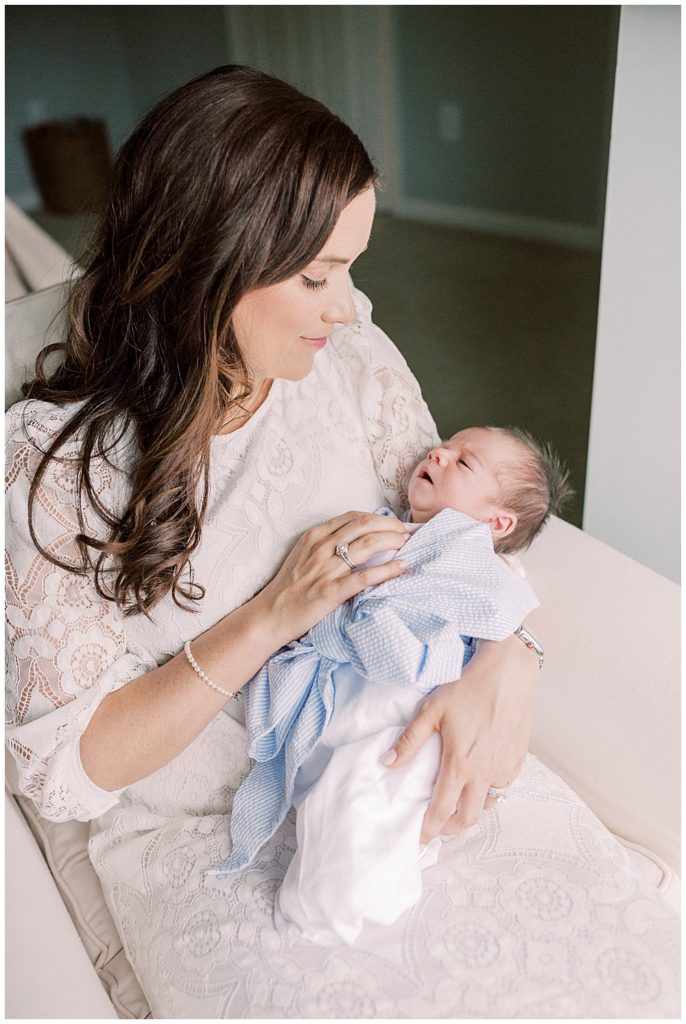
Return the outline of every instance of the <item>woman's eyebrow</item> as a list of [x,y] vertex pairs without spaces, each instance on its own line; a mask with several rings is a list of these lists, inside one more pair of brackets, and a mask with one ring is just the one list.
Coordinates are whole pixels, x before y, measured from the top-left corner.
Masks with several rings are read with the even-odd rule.
[[[311,263],[317,263],[322,262],[346,265],[352,261],[348,258],[344,258],[332,255],[324,255],[314,259]],[[366,251],[368,247],[365,247],[360,253],[359,255]]]

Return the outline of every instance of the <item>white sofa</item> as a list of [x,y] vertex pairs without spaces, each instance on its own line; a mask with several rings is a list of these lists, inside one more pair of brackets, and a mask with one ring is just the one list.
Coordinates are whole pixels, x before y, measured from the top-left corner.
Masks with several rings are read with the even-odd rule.
[[[646,879],[674,905],[678,906],[680,820],[679,783],[679,587],[559,519],[553,520],[522,560],[542,606],[530,617],[532,627],[545,643],[546,652],[531,751],[569,783],[628,848]],[[150,1011],[126,960],[87,858],[87,825],[77,822],[58,825],[39,821],[24,798],[17,798],[10,766],[6,790],[6,1016],[14,1018],[74,1018],[145,1017]],[[8,373],[7,404],[16,400],[24,366],[29,366],[64,295],[59,286],[7,304]]]

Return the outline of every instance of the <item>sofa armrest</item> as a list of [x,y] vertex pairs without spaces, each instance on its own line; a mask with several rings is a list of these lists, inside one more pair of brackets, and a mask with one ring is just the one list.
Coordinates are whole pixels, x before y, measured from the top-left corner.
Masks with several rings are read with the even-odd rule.
[[521,560],[542,605],[527,620],[546,650],[532,738],[532,750],[574,788],[613,832],[658,854],[677,874],[680,869],[680,759],[679,755],[680,693],[680,587],[562,520],[553,519]]
[[[5,304],[5,410],[23,398],[21,388],[24,381],[33,377],[36,359],[43,346],[63,341],[67,323],[66,310],[69,286],[66,282],[37,292],[30,293]],[[51,370],[58,364],[61,356],[53,354],[48,364]]]
[[64,1019],[117,1019],[117,1014],[98,978],[59,894],[49,870],[15,801],[6,790],[5,797],[5,854],[6,888],[5,911],[5,1018]]

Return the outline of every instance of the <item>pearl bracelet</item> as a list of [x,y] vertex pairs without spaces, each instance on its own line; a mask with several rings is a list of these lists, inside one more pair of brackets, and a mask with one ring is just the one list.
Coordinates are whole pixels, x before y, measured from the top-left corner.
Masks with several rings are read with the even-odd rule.
[[186,641],[183,648],[184,653],[189,663],[197,675],[210,687],[228,699],[239,699],[240,693],[226,690],[213,681],[205,674],[196,661],[190,649],[190,641]]

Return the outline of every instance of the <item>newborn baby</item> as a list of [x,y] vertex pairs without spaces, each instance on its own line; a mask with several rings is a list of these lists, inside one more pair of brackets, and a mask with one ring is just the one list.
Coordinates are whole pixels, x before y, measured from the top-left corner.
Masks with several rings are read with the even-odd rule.
[[[440,839],[420,849],[419,836],[440,762],[440,737],[435,734],[408,766],[390,771],[382,761],[416,711],[417,705],[436,685],[457,679],[475,649],[476,639],[505,639],[537,603],[529,586],[499,557],[527,546],[563,498],[567,480],[556,458],[522,433],[492,428],[465,429],[434,450],[416,467],[409,484],[408,532],[414,534],[402,550],[409,574],[365,591],[323,620],[303,638],[277,653],[251,682],[245,699],[250,753],[258,761],[236,796],[231,826],[234,843],[230,858],[212,872],[219,875],[243,867],[282,821],[292,801],[297,809],[297,849],[278,895],[275,914],[278,929],[319,944],[353,943],[366,920],[389,925],[420,898],[422,868],[435,861]],[[393,551],[372,560],[392,559]]]

